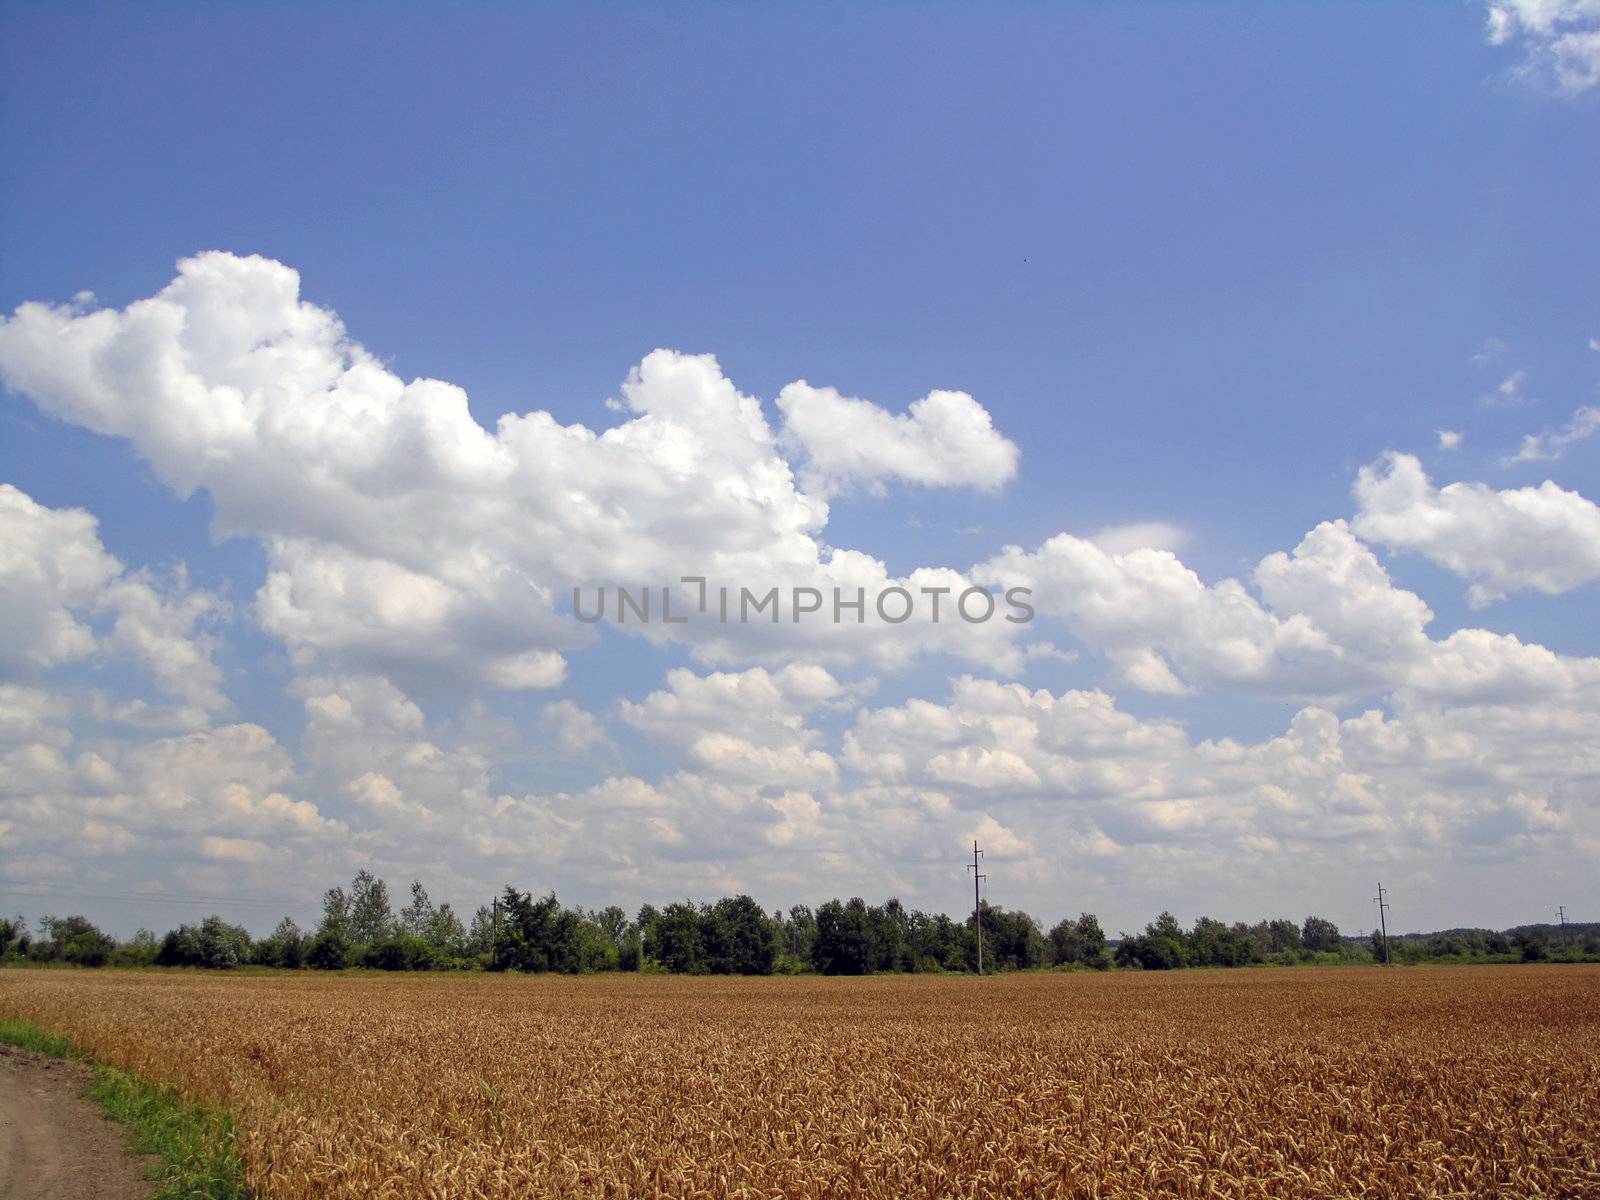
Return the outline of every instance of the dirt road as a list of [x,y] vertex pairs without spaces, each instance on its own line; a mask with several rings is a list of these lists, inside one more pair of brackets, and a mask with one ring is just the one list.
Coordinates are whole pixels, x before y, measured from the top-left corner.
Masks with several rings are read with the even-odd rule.
[[0,1200],[146,1200],[155,1189],[144,1177],[146,1160],[126,1156],[123,1131],[78,1094],[91,1075],[83,1064],[64,1062],[0,1045]]

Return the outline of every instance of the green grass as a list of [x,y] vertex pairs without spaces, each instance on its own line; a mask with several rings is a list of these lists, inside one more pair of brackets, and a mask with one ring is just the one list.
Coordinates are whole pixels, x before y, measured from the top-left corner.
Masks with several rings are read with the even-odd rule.
[[[243,1182],[243,1166],[230,1117],[221,1110],[186,1102],[173,1087],[148,1083],[134,1075],[105,1065],[94,1065],[94,1078],[84,1093],[110,1117],[129,1128],[129,1153],[156,1156],[151,1176],[159,1182],[156,1200],[245,1200],[249,1196]],[[0,1018],[0,1042],[58,1058],[85,1059],[67,1040],[28,1022]]]
[[5,1044],[40,1053],[53,1058],[71,1058],[76,1057],[68,1041],[27,1022],[6,1018],[0,1018],[0,1044]]

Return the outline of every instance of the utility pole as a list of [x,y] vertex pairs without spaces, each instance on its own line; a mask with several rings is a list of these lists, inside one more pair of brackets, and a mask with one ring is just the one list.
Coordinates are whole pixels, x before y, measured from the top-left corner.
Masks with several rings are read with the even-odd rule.
[[1381,939],[1384,965],[1390,965],[1390,953],[1387,939],[1386,922],[1386,911],[1389,906],[1385,898],[1385,890],[1380,881],[1378,885],[1378,894],[1374,900],[1378,907],[1380,918]]
[[983,972],[983,951],[981,917],[980,881],[987,877],[980,869],[980,858],[984,852],[979,849],[978,842],[974,839],[973,852],[973,862],[966,868],[974,873],[974,915],[977,951],[977,973],[981,976]]
[[1563,933],[1567,923],[1565,915],[1565,910],[1564,905],[1558,905],[1558,923]]
[[493,922],[493,941],[491,949],[491,963],[498,967],[498,958],[500,939],[500,899],[497,893],[492,900]]

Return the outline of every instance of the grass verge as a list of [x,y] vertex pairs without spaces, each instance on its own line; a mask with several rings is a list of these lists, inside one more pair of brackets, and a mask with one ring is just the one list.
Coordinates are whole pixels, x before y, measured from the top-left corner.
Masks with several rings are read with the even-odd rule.
[[[129,1153],[155,1155],[152,1177],[159,1183],[155,1200],[247,1200],[243,1167],[231,1119],[221,1110],[186,1102],[171,1086],[151,1084],[130,1073],[100,1064],[93,1064],[94,1076],[85,1093],[110,1117],[129,1128]],[[89,1061],[65,1039],[28,1022],[0,1018],[0,1042],[59,1058]]]

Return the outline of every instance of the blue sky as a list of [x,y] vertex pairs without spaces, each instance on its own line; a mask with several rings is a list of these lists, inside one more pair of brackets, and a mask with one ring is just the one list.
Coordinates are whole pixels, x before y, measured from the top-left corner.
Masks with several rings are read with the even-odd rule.
[[[441,379],[464,389],[479,425],[533,410],[599,431],[628,419],[605,404],[653,349],[710,355],[781,436],[778,392],[798,379],[898,412],[940,388],[968,394],[1021,460],[980,484],[915,481],[899,470],[807,480],[836,445],[790,438],[783,452],[803,493],[829,503],[817,542],[874,556],[890,577],[1038,554],[1049,538],[1153,522],[1147,541],[1212,587],[1294,547],[1322,521],[1355,520],[1354,546],[1434,613],[1425,638],[1486,630],[1468,675],[1529,677],[1528,645],[1557,680],[1491,695],[1363,668],[1358,683],[1201,660],[1231,632],[1168,613],[1136,636],[1062,596],[1088,567],[1009,563],[1037,580],[1043,618],[1027,636],[1062,650],[1013,667],[935,645],[886,663],[860,643],[821,652],[778,642],[730,655],[689,638],[661,646],[615,631],[571,649],[555,686],[486,687],[467,657],[419,673],[396,653],[264,618],[259,598],[276,552],[294,520],[257,496],[232,500],[239,536],[214,541],[216,451],[143,433],[195,415],[130,376],[119,381],[120,434],[91,433],[67,383],[42,398],[43,342],[1,344],[0,476],[41,510],[92,513],[98,545],[150,591],[166,631],[216,666],[216,686],[173,683],[173,643],[115,633],[121,601],[59,585],[56,601],[95,643],[44,657],[18,644],[5,673],[43,719],[28,726],[75,780],[92,754],[117,776],[92,785],[0,773],[1,888],[52,895],[163,892],[289,901],[369,864],[468,904],[506,878],[588,903],[750,889],[771,905],[857,892],[957,910],[960,840],[982,830],[997,843],[994,898],[1050,918],[1087,907],[1126,927],[1164,907],[1231,918],[1314,911],[1360,926],[1371,875],[1393,880],[1402,924],[1511,923],[1545,917],[1553,877],[1578,913],[1595,877],[1594,745],[1536,714],[1586,712],[1595,699],[1595,575],[1548,564],[1591,561],[1599,441],[1577,415],[1597,401],[1600,87],[1587,86],[1592,5],[1012,7],[609,7],[8,6],[5,11],[0,311],[89,292],[113,311],[162,291],[181,260],[208,250],[275,260],[400,380]],[[963,711],[950,678],[1110,698],[1131,721],[1181,721],[1190,747],[1148,778],[1112,772],[1087,749],[1035,763],[1041,737]],[[1281,764],[1223,781],[1188,757],[1210,739],[1269,751],[1307,706],[1347,721],[1371,710],[1414,723],[1415,761],[1353,750],[1331,777]],[[667,672],[705,678],[822,669],[842,689],[760,730],[692,705]],[[919,701],[948,709],[993,781],[965,775],[903,727],[899,775],[851,758],[892,712]],[[1435,489],[1385,522],[1351,497],[1359,470],[1412,455]],[[366,737],[315,731],[329,695],[361,714],[369,704],[415,702],[422,722]],[[260,730],[237,779],[152,774],[160,750],[238,760],[223,730]],[[1265,607],[1315,624],[1347,661],[1392,658],[1392,643],[1284,602]],[[165,727],[106,716],[124,697],[186,696]],[[501,526],[438,535],[532,570]],[[694,737],[628,713],[654,692],[693,710]],[[1491,737],[1551,738],[1554,757],[1518,775]],[[1125,656],[1153,647],[1172,666],[1175,686],[1141,687]],[[1480,485],[1483,503],[1441,518],[1438,487]],[[834,763],[786,775],[771,754],[797,749]],[[652,788],[649,801],[617,802],[604,780]],[[1525,435],[1574,433],[1515,463]],[[1503,598],[1471,606],[1467,587],[1492,575]],[[365,621],[371,596],[315,619]],[[403,798],[385,806],[356,786],[375,777]],[[1343,592],[1323,578],[1318,603],[1361,607]],[[355,553],[326,522],[318,552]],[[416,776],[418,743],[449,765]],[[27,570],[8,594],[45,602]],[[1028,761],[1007,785],[997,754]],[[1508,707],[1537,726],[1508,735]],[[712,761],[708,735],[742,762]],[[695,851],[702,823],[727,833]]]

